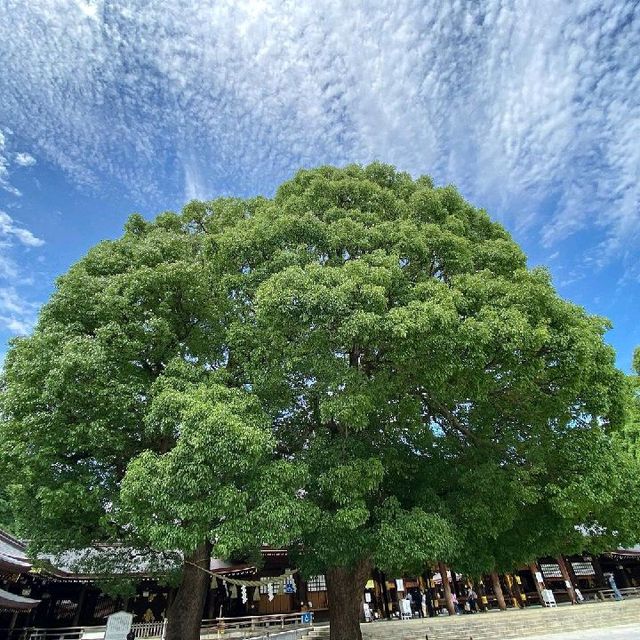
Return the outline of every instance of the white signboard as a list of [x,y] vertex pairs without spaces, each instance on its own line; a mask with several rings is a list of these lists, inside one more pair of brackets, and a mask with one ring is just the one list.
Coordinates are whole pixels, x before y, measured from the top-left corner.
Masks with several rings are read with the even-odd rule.
[[555,597],[551,589],[543,589],[542,593],[544,605],[548,607],[557,607]]
[[403,579],[396,579],[396,590],[399,591],[404,592],[404,584]]
[[536,572],[536,578],[538,583],[542,583],[544,582],[543,578],[542,573],[538,572]]
[[133,614],[121,611],[108,616],[104,640],[126,640],[126,637],[132,627]]

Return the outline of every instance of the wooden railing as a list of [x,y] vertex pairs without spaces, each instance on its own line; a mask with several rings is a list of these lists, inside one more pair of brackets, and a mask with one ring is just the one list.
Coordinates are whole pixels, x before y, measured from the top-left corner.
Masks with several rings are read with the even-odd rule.
[[[9,640],[103,640],[105,635],[106,626],[84,626],[82,627],[50,628],[36,628],[14,629],[9,637]],[[136,638],[153,639],[163,639],[166,626],[166,622],[160,621],[161,622],[141,623],[136,623],[131,626]]]
[[[634,597],[640,597],[640,587],[630,587],[628,588],[619,588],[618,590],[623,598]],[[615,599],[615,593],[613,589],[602,589],[597,592],[600,599],[604,600],[611,599]]]
[[223,637],[228,640],[235,639],[263,638],[266,632],[274,636],[277,632],[290,631],[310,626],[312,618],[311,614],[299,613],[290,613],[259,616],[253,616],[234,618],[222,618],[203,620],[201,631],[201,640],[216,640]]
[[[303,613],[290,613],[248,617],[208,619],[202,620],[201,633],[201,640],[217,640],[223,637],[227,640],[259,639],[285,632],[300,630],[311,626],[312,615]],[[104,640],[106,626],[51,628],[48,629],[36,628],[15,629],[7,634],[8,640]],[[166,621],[146,623],[136,623],[131,626],[136,638],[155,640],[163,640],[166,630]]]

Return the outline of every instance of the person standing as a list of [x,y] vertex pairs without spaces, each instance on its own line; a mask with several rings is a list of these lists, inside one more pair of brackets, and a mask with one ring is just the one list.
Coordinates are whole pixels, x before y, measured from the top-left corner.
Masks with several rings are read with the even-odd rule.
[[419,589],[413,589],[410,593],[412,601],[412,609],[413,613],[418,615],[418,617],[422,617],[421,599],[421,595]]
[[427,596],[425,592],[423,590],[421,593],[420,591],[421,603],[421,612],[422,616],[420,617],[426,618],[428,614]]
[[611,589],[612,589],[614,597],[618,601],[623,599],[623,597],[617,586],[616,582],[613,574],[609,574],[608,581]]

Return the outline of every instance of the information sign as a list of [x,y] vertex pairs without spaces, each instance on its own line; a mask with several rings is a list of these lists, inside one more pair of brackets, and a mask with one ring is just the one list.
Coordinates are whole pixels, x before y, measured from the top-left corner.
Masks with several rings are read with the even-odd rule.
[[106,640],[126,640],[127,635],[131,629],[133,614],[124,611],[120,611],[108,616],[106,630],[104,638]]

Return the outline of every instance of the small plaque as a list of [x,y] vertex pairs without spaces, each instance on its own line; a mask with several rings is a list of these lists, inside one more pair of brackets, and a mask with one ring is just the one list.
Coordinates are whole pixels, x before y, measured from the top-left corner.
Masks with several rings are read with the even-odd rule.
[[127,635],[131,629],[133,617],[133,614],[123,611],[121,611],[108,616],[106,630],[104,640],[126,640]]

